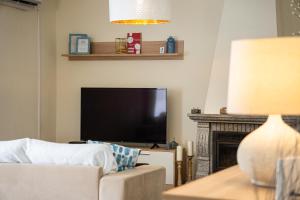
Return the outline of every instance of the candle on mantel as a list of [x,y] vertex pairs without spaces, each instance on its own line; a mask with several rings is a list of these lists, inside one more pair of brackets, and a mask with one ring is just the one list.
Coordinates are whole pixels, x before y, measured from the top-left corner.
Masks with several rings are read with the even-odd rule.
[[187,155],[189,156],[193,156],[193,141],[187,141]]
[[176,153],[176,160],[178,161],[182,161],[182,157],[183,151],[182,146],[177,146]]

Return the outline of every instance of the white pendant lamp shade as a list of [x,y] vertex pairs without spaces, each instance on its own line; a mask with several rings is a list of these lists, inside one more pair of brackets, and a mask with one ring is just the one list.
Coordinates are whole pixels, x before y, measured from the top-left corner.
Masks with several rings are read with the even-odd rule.
[[151,24],[161,24],[170,22],[171,14],[171,0],[109,0],[109,6],[110,22],[117,24],[134,24],[138,25]]

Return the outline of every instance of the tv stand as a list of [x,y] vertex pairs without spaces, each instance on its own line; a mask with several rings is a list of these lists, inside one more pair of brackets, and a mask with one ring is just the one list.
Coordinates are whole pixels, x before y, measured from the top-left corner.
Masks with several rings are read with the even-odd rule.
[[155,143],[149,148],[151,149],[160,148],[158,144],[156,143]]
[[166,181],[165,179],[166,188],[169,189],[175,186],[176,181],[176,164],[175,166],[176,160],[176,150],[174,149],[170,149],[170,150],[163,148],[158,148],[152,149],[144,147],[141,147],[141,152],[138,158],[138,159],[137,163],[142,164],[157,165],[164,166],[166,169]]

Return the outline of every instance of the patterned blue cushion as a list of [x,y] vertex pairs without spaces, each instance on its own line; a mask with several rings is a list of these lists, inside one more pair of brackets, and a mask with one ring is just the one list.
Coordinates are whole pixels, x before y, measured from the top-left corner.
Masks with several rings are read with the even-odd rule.
[[[131,148],[116,144],[110,144],[111,146],[112,151],[118,165],[118,171],[123,171],[127,169],[134,168],[136,164],[141,150],[136,148]],[[87,143],[102,143],[104,142],[94,141],[88,140]]]

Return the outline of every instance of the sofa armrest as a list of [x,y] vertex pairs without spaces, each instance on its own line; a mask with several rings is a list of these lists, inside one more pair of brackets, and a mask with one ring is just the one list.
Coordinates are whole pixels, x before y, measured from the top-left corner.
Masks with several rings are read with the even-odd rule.
[[98,200],[99,188],[99,180],[102,175],[102,168],[98,167],[82,166],[51,165],[24,164],[0,164],[0,199],[3,200],[62,200]]
[[145,165],[131,169],[116,173],[103,176],[100,181],[99,200],[106,200],[110,199],[119,200],[161,200],[161,195],[163,191],[165,182],[165,174],[166,172],[164,167],[158,166],[149,165]]

